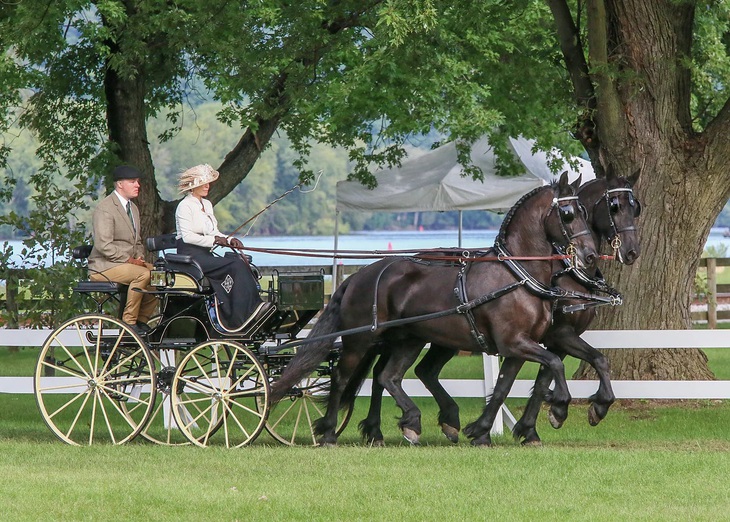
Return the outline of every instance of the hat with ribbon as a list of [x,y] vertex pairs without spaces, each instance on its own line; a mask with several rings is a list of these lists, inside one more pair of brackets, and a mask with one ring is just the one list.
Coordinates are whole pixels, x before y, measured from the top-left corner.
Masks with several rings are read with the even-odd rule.
[[207,164],[202,164],[189,168],[180,175],[178,188],[180,192],[186,192],[205,184],[215,182],[218,178],[220,173]]

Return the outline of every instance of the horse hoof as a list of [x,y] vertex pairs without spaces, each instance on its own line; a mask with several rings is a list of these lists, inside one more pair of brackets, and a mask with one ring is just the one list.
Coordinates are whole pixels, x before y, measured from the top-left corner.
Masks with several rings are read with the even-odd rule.
[[385,447],[385,445],[384,440],[380,439],[376,439],[378,440],[373,440],[369,442],[369,446],[372,447]]
[[326,442],[322,441],[317,444],[317,447],[322,448],[334,448],[338,445],[336,443],[330,442]]
[[542,443],[541,440],[537,439],[538,440],[525,440],[520,444],[524,447],[542,447]]
[[548,419],[550,423],[553,428],[558,429],[562,427],[563,423],[564,422],[560,420],[553,414],[552,410],[548,410]]
[[470,444],[475,447],[482,448],[490,448],[492,447],[492,443],[490,438],[489,437],[483,438],[485,437],[482,437],[472,440]]
[[595,426],[599,424],[600,423],[602,419],[596,410],[595,405],[591,404],[588,410],[588,421],[591,426]]
[[409,428],[404,428],[402,431],[403,437],[412,445],[420,445],[420,441],[419,443],[420,435],[413,430]]
[[459,434],[459,430],[447,424],[441,424],[441,428],[442,432],[450,442],[454,443],[458,443]]

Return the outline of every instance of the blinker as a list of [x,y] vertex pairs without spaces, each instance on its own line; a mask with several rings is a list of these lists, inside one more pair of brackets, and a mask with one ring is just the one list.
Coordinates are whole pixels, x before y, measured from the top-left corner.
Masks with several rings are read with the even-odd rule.
[[[633,208],[634,217],[638,217],[641,213],[641,205],[639,201],[634,197],[633,192],[629,189],[630,190],[625,190],[627,193],[628,202],[630,207]],[[617,214],[620,210],[621,206],[618,196],[614,196],[609,199],[609,210],[611,214]]]
[[560,220],[565,224],[570,224],[575,218],[575,214],[573,206],[569,205],[559,206]]

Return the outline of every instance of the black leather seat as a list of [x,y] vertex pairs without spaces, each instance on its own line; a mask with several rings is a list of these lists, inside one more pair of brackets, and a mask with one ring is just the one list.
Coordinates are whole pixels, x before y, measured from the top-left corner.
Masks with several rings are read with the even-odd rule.
[[[90,281],[92,280],[78,281],[73,290],[74,292],[87,295],[96,294],[97,296],[92,296],[97,305],[97,312],[102,312],[103,305],[111,299],[115,300],[118,304],[117,314],[120,318],[123,308],[123,304],[126,300],[128,285],[107,280],[98,281]],[[93,248],[93,245],[87,244],[77,246],[72,249],[72,258],[78,260],[83,261],[87,260]],[[101,293],[103,297],[97,297]]]
[[199,290],[206,293],[211,291],[210,283],[205,276],[201,267],[191,256],[174,253],[162,253],[166,250],[176,249],[177,243],[175,234],[166,234],[158,236],[146,238],[146,246],[149,252],[160,252],[160,257],[155,265],[163,262],[166,270],[175,273],[181,273],[189,276],[196,281]]

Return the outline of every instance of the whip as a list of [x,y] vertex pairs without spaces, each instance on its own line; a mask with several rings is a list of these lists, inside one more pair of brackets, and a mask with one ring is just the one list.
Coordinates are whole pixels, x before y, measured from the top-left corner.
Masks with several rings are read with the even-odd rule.
[[[253,222],[262,214],[279,201],[298,188],[300,189],[300,192],[305,193],[311,192],[315,190],[324,170],[320,169],[317,174],[315,183],[311,190],[306,191],[302,191],[301,186],[308,180],[303,180],[298,183],[286,191],[269,203],[262,209],[247,220],[227,236],[229,237],[233,236],[244,227],[248,224]],[[249,229],[244,236],[245,237],[249,234],[250,228]]]

